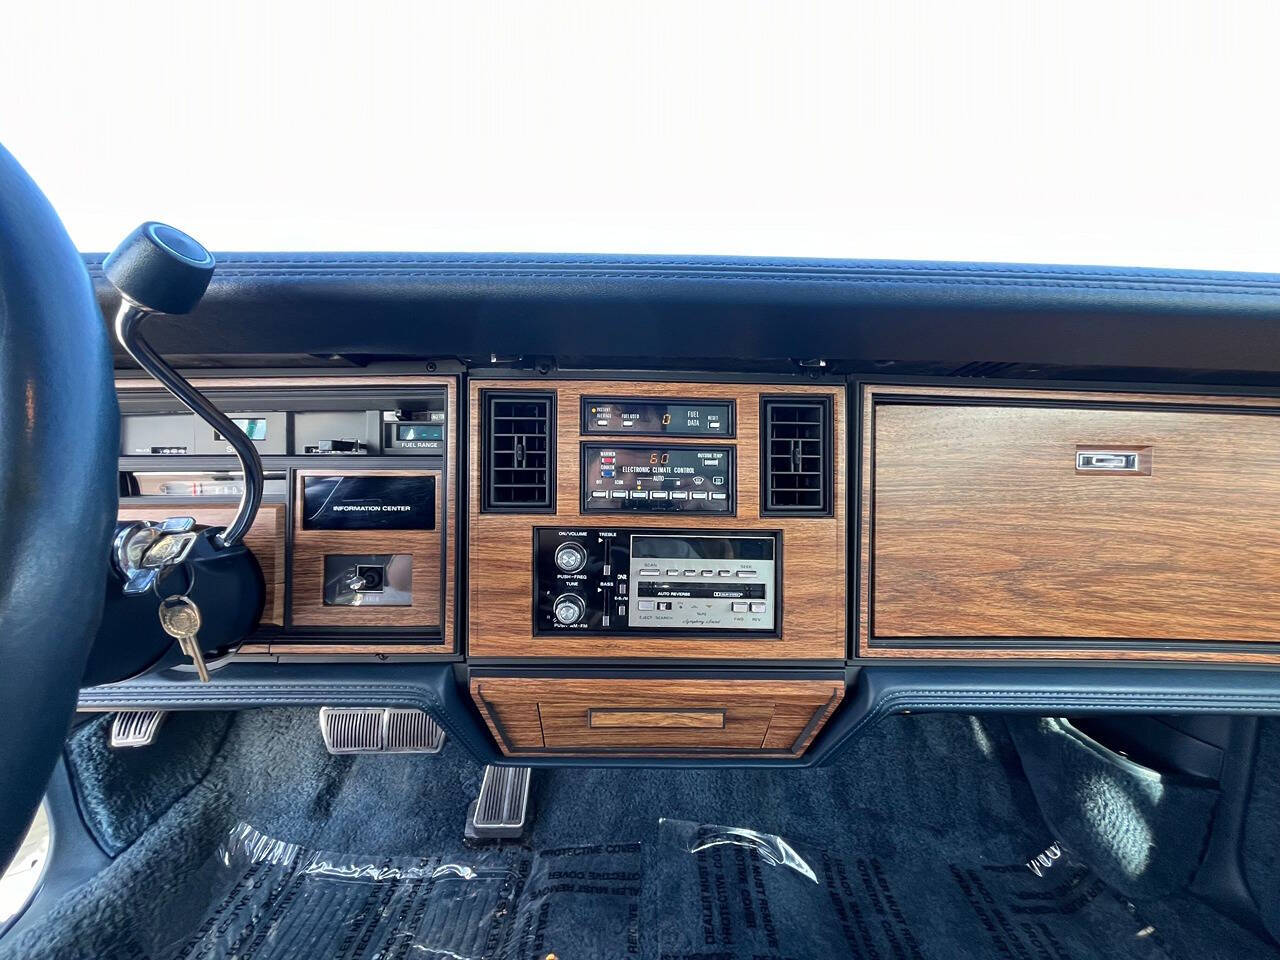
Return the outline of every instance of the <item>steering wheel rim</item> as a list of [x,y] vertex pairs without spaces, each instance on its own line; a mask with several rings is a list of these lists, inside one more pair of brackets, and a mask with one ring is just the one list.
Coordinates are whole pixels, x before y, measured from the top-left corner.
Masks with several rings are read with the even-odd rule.
[[108,551],[118,505],[118,413],[107,332],[84,263],[50,204],[14,158],[0,145],[0,435],[5,456],[0,469],[0,765],[0,870],[10,862],[43,796],[74,713],[81,675],[100,618],[108,572]]

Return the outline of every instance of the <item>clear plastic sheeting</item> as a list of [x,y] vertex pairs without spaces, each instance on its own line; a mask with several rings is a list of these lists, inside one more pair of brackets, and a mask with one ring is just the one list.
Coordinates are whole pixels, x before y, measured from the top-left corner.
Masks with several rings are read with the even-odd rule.
[[711,825],[695,825],[680,821],[671,821],[663,819],[658,824],[683,845],[686,852],[697,855],[719,846],[733,846],[753,851],[757,857],[769,865],[790,867],[802,876],[817,884],[818,878],[810,867],[788,843],[780,837],[742,828]]
[[[659,846],[669,854],[654,860],[650,882],[672,908],[653,912],[651,934],[662,960],[769,960],[846,957],[909,960],[1000,957],[1054,960],[1170,958],[1158,932],[1084,866],[1062,854],[1038,875],[1023,864],[956,862],[927,849],[840,850],[839,837],[823,842],[789,840],[747,829],[664,820],[659,822]],[[691,904],[697,904],[699,923],[690,923]]]
[[641,845],[579,846],[545,850],[503,849],[419,858],[363,859],[312,850],[266,836],[243,822],[232,829],[210,869],[214,902],[187,939],[156,952],[173,960],[267,960],[271,958],[446,958],[450,960],[503,960],[520,957],[596,957],[638,955]]
[[147,955],[165,960],[273,960],[277,958],[469,960],[528,960],[649,957],[661,960],[782,960],[831,957],[938,958],[1169,958],[1158,930],[1064,849],[1037,873],[1024,862],[1001,864],[957,860],[919,848],[895,849],[892,840],[859,850],[840,850],[838,837],[824,843],[781,837],[746,828],[664,819],[644,842],[565,846],[537,850],[513,845],[413,858],[371,858],[311,850],[270,837],[243,823],[232,829],[214,858],[184,889],[192,891],[191,916],[165,918],[164,929],[192,931],[178,942],[141,943]]

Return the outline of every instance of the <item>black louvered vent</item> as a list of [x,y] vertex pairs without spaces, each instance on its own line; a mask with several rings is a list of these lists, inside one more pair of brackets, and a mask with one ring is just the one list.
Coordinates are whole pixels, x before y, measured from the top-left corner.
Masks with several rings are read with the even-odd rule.
[[485,445],[484,456],[486,481],[484,507],[488,511],[542,512],[554,510],[554,396],[549,393],[525,393],[485,392]]
[[762,514],[789,514],[828,515],[831,511],[831,398],[766,398],[762,402]]

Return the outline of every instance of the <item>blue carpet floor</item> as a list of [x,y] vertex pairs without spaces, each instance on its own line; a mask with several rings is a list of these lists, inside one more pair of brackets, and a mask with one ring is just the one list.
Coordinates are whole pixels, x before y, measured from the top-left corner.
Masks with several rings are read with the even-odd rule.
[[[468,803],[475,795],[482,769],[451,744],[438,756],[330,757],[322,748],[313,711],[271,710],[192,722],[169,743],[175,780],[166,786],[153,770],[137,797],[103,750],[103,729],[88,727],[72,750],[81,805],[96,834],[122,847],[113,864],[0,949],[2,960],[69,960],[73,958],[388,958],[528,960],[610,957],[711,960],[770,958],[1142,958],[1201,960],[1274,957],[1273,949],[1179,890],[1135,901],[1047,827],[1003,721],[950,716],[892,717],[866,733],[832,767],[814,770],[547,770],[534,773],[534,825],[526,838],[498,847],[469,849],[460,841]],[[1034,873],[1026,862],[1050,848],[1056,849]],[[215,753],[189,756],[181,737]]]

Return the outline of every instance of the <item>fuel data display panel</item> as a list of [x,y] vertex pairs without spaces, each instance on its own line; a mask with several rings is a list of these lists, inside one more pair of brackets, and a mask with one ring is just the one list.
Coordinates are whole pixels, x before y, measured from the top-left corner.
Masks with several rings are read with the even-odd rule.
[[699,437],[734,437],[734,404],[730,401],[635,400],[585,396],[582,400],[582,434],[612,435]]

